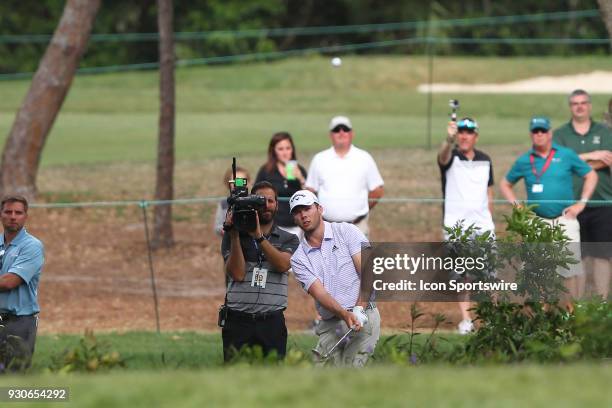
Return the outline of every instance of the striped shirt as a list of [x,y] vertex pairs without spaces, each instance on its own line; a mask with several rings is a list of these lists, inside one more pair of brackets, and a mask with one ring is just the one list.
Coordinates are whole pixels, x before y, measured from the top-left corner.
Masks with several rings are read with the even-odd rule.
[[[240,238],[243,255],[245,259],[246,273],[244,281],[235,281],[230,277],[227,295],[227,305],[230,309],[250,313],[261,313],[287,309],[287,271],[276,271],[266,259],[260,247],[248,234],[240,234]],[[292,254],[300,244],[296,235],[287,232],[274,225],[268,239],[271,245],[280,251]],[[268,270],[265,288],[251,286],[254,268],[261,263],[261,267]],[[228,260],[231,248],[230,234],[224,234],[221,249],[224,261]]]
[[[316,280],[320,281],[328,293],[345,309],[354,307],[358,300],[360,288],[360,271],[356,270],[352,257],[361,251],[362,245],[369,246],[369,242],[365,236],[355,225],[347,223],[330,223],[324,221],[324,235],[321,247],[311,247],[304,237],[291,259],[291,264],[296,278],[306,292]],[[324,320],[334,317],[333,313],[316,302],[316,308]]]

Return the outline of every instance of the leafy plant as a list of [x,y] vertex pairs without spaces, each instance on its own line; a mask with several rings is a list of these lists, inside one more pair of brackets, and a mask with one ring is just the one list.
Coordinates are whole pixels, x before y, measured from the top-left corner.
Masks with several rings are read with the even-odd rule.
[[605,301],[597,300],[577,303],[574,310],[575,315],[573,322],[573,329],[580,342],[584,356],[595,358],[612,358],[612,304]]
[[94,372],[111,369],[117,367],[125,367],[126,363],[118,351],[112,351],[109,343],[99,341],[94,335],[93,330],[85,330],[85,334],[80,340],[78,345],[72,349],[68,349],[59,355],[52,358],[52,363],[49,369],[54,372],[67,373],[76,371],[83,372]]
[[439,359],[441,355],[437,348],[437,331],[439,327],[446,319],[444,315],[440,314],[434,314],[434,327],[422,344],[416,343],[415,340],[420,333],[416,332],[416,321],[425,315],[417,306],[415,302],[411,306],[411,314],[410,331],[406,334],[401,334],[391,335],[378,345],[372,358],[377,362],[398,364],[401,365],[414,365],[425,362]]
[[[514,207],[511,215],[506,217],[508,235],[491,246],[491,236],[477,236],[472,225],[465,230],[459,225],[447,231],[449,235],[448,243],[460,256],[472,256],[479,253],[486,259],[485,273],[470,278],[497,281],[496,270],[509,267],[514,270],[517,289],[512,293],[504,292],[495,296],[487,296],[477,304],[474,310],[478,329],[469,339],[464,349],[458,350],[452,358],[456,361],[477,361],[481,360],[502,361],[519,361],[527,359],[546,361],[573,359],[580,355],[581,346],[573,328],[573,315],[558,305],[559,294],[565,290],[557,270],[575,262],[572,252],[567,248],[569,240],[560,225],[549,225],[534,214],[531,207]],[[517,296],[523,299],[520,304],[515,301]]]

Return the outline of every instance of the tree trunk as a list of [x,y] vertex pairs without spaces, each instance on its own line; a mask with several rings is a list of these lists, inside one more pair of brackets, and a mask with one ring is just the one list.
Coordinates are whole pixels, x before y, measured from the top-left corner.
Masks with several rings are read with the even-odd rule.
[[599,8],[604,22],[607,29],[610,40],[610,48],[612,51],[612,0],[598,0]]
[[5,145],[0,166],[0,194],[19,194],[31,199],[36,195],[36,178],[41,156],[47,137],[60,110],[70,87],[80,60],[86,48],[94,20],[100,5],[100,0],[67,0],[61,19],[33,78],[30,88],[18,113]]
[[[158,0],[158,20],[160,39],[159,47],[160,69],[160,107],[158,153],[156,190],[155,195],[156,200],[173,200],[173,193],[175,109],[174,58],[173,23],[173,9],[172,0]],[[171,204],[155,205],[154,216],[154,231],[152,244],[154,248],[169,247],[173,245],[172,215],[172,208]]]

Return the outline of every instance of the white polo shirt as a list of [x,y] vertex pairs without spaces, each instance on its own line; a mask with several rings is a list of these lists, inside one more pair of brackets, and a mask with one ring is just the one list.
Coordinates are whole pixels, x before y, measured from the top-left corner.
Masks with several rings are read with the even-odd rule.
[[352,145],[345,156],[340,157],[332,147],[316,154],[311,162],[306,182],[306,187],[316,190],[320,204],[324,207],[324,218],[329,221],[340,222],[351,222],[357,218],[367,214],[369,210],[368,199],[369,192],[384,184],[382,177],[372,156],[366,151]]

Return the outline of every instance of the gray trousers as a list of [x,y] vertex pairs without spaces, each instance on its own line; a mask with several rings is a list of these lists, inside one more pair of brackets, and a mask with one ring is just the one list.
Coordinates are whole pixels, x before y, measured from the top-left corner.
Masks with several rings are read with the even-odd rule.
[[[359,332],[354,332],[341,344],[334,351],[328,361],[332,362],[334,366],[344,366],[363,367],[366,363],[370,355],[372,355],[380,336],[380,315],[377,308],[365,310],[368,317],[368,322],[363,326]],[[346,323],[338,318],[331,318],[320,322],[316,329],[316,334],[320,337],[316,349],[322,354],[326,354],[348,330]]]
[[30,366],[32,357],[34,351],[37,331],[38,319],[38,315],[31,315],[29,316],[12,316],[0,321],[0,349],[4,351],[1,356],[4,368],[12,371],[24,369]]

